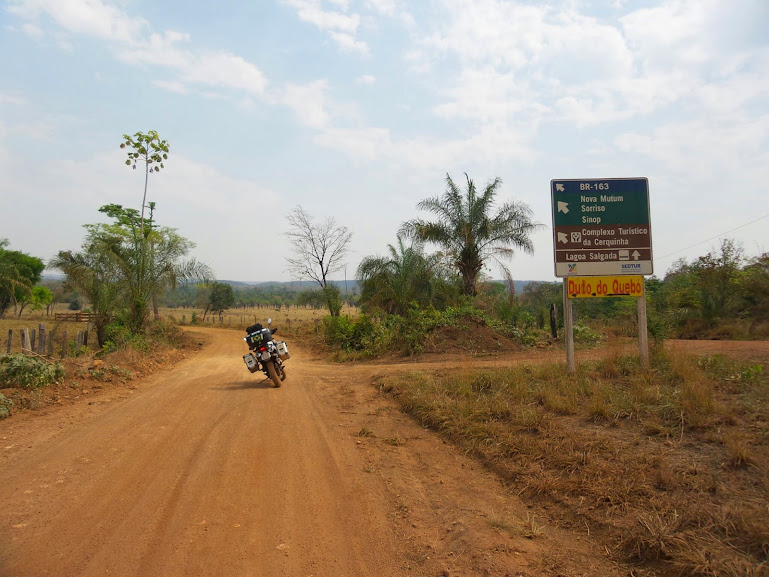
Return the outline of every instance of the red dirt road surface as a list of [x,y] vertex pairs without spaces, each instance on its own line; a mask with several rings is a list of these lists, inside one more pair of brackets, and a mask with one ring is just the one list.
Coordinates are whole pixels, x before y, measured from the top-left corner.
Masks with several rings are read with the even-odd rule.
[[[92,401],[47,411],[20,414],[0,423],[0,577],[49,576],[295,576],[626,575],[586,533],[568,533],[548,525],[547,512],[533,511],[519,501],[514,487],[504,487],[495,477],[402,414],[371,385],[371,378],[395,369],[382,365],[331,365],[312,358],[309,352],[290,342],[293,357],[286,363],[288,378],[279,390],[247,371],[240,358],[246,351],[236,332],[208,328],[209,345],[174,368],[138,383],[135,391],[120,390],[94,397]],[[497,527],[531,522],[542,525],[543,534],[532,540]]]

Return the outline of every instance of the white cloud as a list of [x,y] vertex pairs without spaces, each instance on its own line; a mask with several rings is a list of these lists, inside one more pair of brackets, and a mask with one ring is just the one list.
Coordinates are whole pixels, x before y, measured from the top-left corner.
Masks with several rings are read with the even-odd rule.
[[34,40],[39,42],[45,38],[45,34],[43,30],[38,25],[27,23],[22,26],[22,31],[28,36]]
[[232,53],[221,51],[207,51],[193,50],[186,47],[190,40],[189,35],[173,31],[167,31],[163,34],[153,34],[147,39],[128,47],[122,47],[117,56],[124,62],[135,65],[145,64],[169,69],[177,75],[176,80],[165,86],[178,92],[180,87],[187,84],[208,86],[241,90],[253,94],[262,94],[268,82],[262,73],[255,65]]
[[360,76],[356,78],[355,82],[359,84],[370,85],[375,84],[376,80],[375,76],[367,74]]
[[0,91],[0,104],[21,105],[26,104],[26,100],[22,97],[15,94]]
[[335,32],[331,31],[329,35],[343,51],[350,52],[355,52],[366,55],[370,52],[366,43],[355,39],[353,35],[342,32]]
[[367,0],[366,4],[378,14],[395,20],[399,20],[406,28],[410,29],[415,26],[415,21],[412,15],[408,10],[408,3],[397,0]]
[[287,84],[279,98],[282,103],[294,110],[299,121],[306,126],[320,130],[328,124],[329,116],[326,105],[328,86],[327,81],[316,81],[305,85]]
[[169,81],[157,80],[153,83],[159,87],[170,92],[174,92],[180,94],[188,94],[189,92],[187,87],[184,83],[177,81]]
[[41,14],[45,13],[62,27],[72,33],[93,36],[112,41],[132,42],[141,35],[142,31],[146,26],[146,21],[141,18],[131,18],[124,12],[118,8],[98,0],[9,0],[8,11],[30,20],[38,18]]
[[700,119],[681,122],[673,122],[658,126],[648,134],[636,131],[622,134],[616,137],[614,141],[619,148],[627,152],[643,154],[654,159],[667,169],[690,172],[692,180],[710,179],[719,174],[729,178],[738,167],[747,164],[755,166],[765,166],[765,155],[762,145],[769,143],[769,115],[765,114],[757,118],[741,119],[735,116],[716,121]]
[[355,14],[350,15],[335,11],[322,10],[320,1],[314,0],[284,0],[284,4],[291,6],[297,10],[297,15],[302,21],[310,23],[322,30],[333,30],[347,32],[353,34],[356,32],[359,25],[359,15]]
[[[113,46],[119,59],[131,65],[147,65],[170,69],[178,77],[174,80],[162,79],[158,85],[178,92],[187,84],[234,89],[253,94],[263,94],[267,82],[261,71],[252,63],[239,56],[226,51],[204,51],[189,48],[190,38],[188,34],[169,30],[161,34],[145,34],[150,25],[143,19],[130,17],[122,11],[99,0],[13,0],[8,10],[26,19],[36,20],[45,14],[70,33],[101,38]],[[39,27],[34,23],[27,22],[27,26]]]
[[535,160],[539,155],[528,143],[530,135],[522,131],[505,127],[488,125],[466,138],[443,138],[427,137],[393,138],[389,129],[370,127],[352,129],[329,127],[315,137],[315,142],[322,146],[342,152],[354,159],[368,161],[382,161],[398,167],[415,167],[429,172],[444,171],[448,166],[465,165],[482,161],[491,162],[502,160],[513,160],[527,162]]
[[368,54],[368,47],[366,43],[355,38],[360,24],[360,16],[356,13],[348,14],[349,2],[345,0],[329,0],[333,4],[346,12],[323,9],[321,0],[282,0],[282,3],[295,9],[299,20],[312,24],[321,30],[327,32],[332,39],[343,51],[360,53],[364,55]]

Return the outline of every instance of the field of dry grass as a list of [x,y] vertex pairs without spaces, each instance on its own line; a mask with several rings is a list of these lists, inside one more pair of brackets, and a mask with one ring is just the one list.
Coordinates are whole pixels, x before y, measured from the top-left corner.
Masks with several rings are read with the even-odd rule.
[[[278,327],[281,334],[288,336],[302,334],[315,330],[316,326],[327,313],[324,309],[316,309],[300,307],[283,308],[279,310],[264,307],[260,309],[254,307],[247,309],[233,309],[220,316],[208,314],[203,322],[203,309],[183,308],[163,308],[159,311],[162,317],[183,325],[191,325],[194,312],[198,320],[198,324],[205,326],[217,326],[238,329],[243,329],[257,322],[267,325],[267,319],[272,317],[272,326]],[[67,312],[61,304],[59,309],[46,316],[45,311],[24,311],[21,318],[13,315],[13,311],[8,311],[5,318],[0,320],[0,353],[5,353],[9,329],[13,331],[11,353],[17,353],[21,351],[20,330],[24,328],[37,330],[40,323],[44,324],[49,334],[53,331],[56,354],[61,350],[61,339],[63,331],[67,331],[68,340],[74,339],[77,332],[87,330],[87,323],[80,323],[55,320],[55,312]],[[356,307],[345,306],[342,311],[343,315],[355,316],[359,313]],[[96,350],[95,337],[93,331],[90,335],[90,348]]]
[[769,363],[736,361],[723,356],[694,357],[661,349],[655,351],[652,371],[642,371],[635,358],[609,352],[603,361],[582,363],[576,375],[567,374],[564,365],[535,365],[506,369],[477,369],[464,372],[415,372],[378,381],[380,389],[395,396],[404,410],[486,464],[553,523],[601,537],[611,558],[630,565],[633,575],[674,575],[728,577],[769,575]]
[[[231,309],[220,316],[208,314],[203,322],[203,309],[185,308],[169,309],[161,309],[161,315],[183,325],[191,324],[194,312],[198,320],[198,324],[205,326],[219,326],[243,329],[258,322],[266,326],[268,318],[272,318],[272,326],[277,327],[282,335],[292,335],[301,334],[313,329],[328,313],[326,309],[319,309],[296,307],[276,309],[264,307],[260,308],[252,307],[245,309]],[[358,315],[359,308],[345,305],[341,311],[342,315],[354,316]]]
[[[48,334],[53,336],[55,356],[59,356],[62,346],[63,332],[67,331],[67,340],[73,340],[79,331],[85,331],[89,325],[84,322],[56,321],[54,314],[46,315],[44,311],[24,311],[20,318],[14,315],[12,311],[8,311],[5,318],[0,319],[0,354],[6,354],[9,331],[12,331],[11,354],[21,352],[21,344],[20,331],[24,328],[37,331],[39,324],[43,324]],[[91,334],[90,348],[96,349],[95,335]],[[54,312],[66,312],[63,308]]]

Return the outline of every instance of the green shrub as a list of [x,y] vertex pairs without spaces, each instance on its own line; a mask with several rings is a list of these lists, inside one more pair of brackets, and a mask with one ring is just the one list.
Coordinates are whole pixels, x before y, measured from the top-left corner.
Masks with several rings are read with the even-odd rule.
[[60,382],[64,376],[63,367],[57,363],[49,364],[38,359],[21,354],[0,357],[0,385],[21,387],[27,389],[36,389],[48,384]]
[[114,322],[105,327],[105,341],[102,348],[104,353],[108,353],[125,348],[125,347],[131,336],[130,329],[120,322]]
[[2,394],[0,392],[0,419],[7,418],[10,414],[10,408],[13,404],[13,401],[7,398]]
[[399,352],[406,355],[418,354],[423,351],[431,333],[440,327],[454,327],[471,331],[474,324],[481,323],[491,327],[498,332],[522,344],[531,345],[536,344],[537,336],[527,328],[522,329],[501,321],[496,320],[467,302],[455,307],[449,307],[441,312],[433,307],[423,308],[414,305],[405,316],[384,314],[362,314],[353,320],[347,317],[326,317],[323,321],[323,332],[326,345],[332,349],[355,354],[360,357],[368,357],[380,355],[389,352]]
[[575,343],[576,342],[592,345],[599,343],[602,339],[602,335],[586,325],[585,325],[580,322],[573,326],[574,336]]
[[364,351],[369,355],[378,353],[389,340],[389,331],[381,322],[365,314],[361,314],[355,320],[344,316],[338,317],[326,317],[323,322],[324,336],[326,344],[333,348],[338,348],[348,352],[355,351]]

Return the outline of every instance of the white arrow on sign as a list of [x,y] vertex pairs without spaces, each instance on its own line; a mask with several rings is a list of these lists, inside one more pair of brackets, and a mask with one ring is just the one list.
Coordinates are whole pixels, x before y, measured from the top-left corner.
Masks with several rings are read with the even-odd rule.
[[564,214],[569,212],[568,207],[568,203],[560,201],[558,201],[557,206],[557,211],[559,212],[563,212]]
[[641,255],[640,254],[636,249],[632,254],[633,258],[637,261]]
[[558,240],[559,242],[568,243],[568,238],[566,233],[564,233],[558,232]]
[[556,191],[563,192],[565,191],[563,184],[556,183]]

